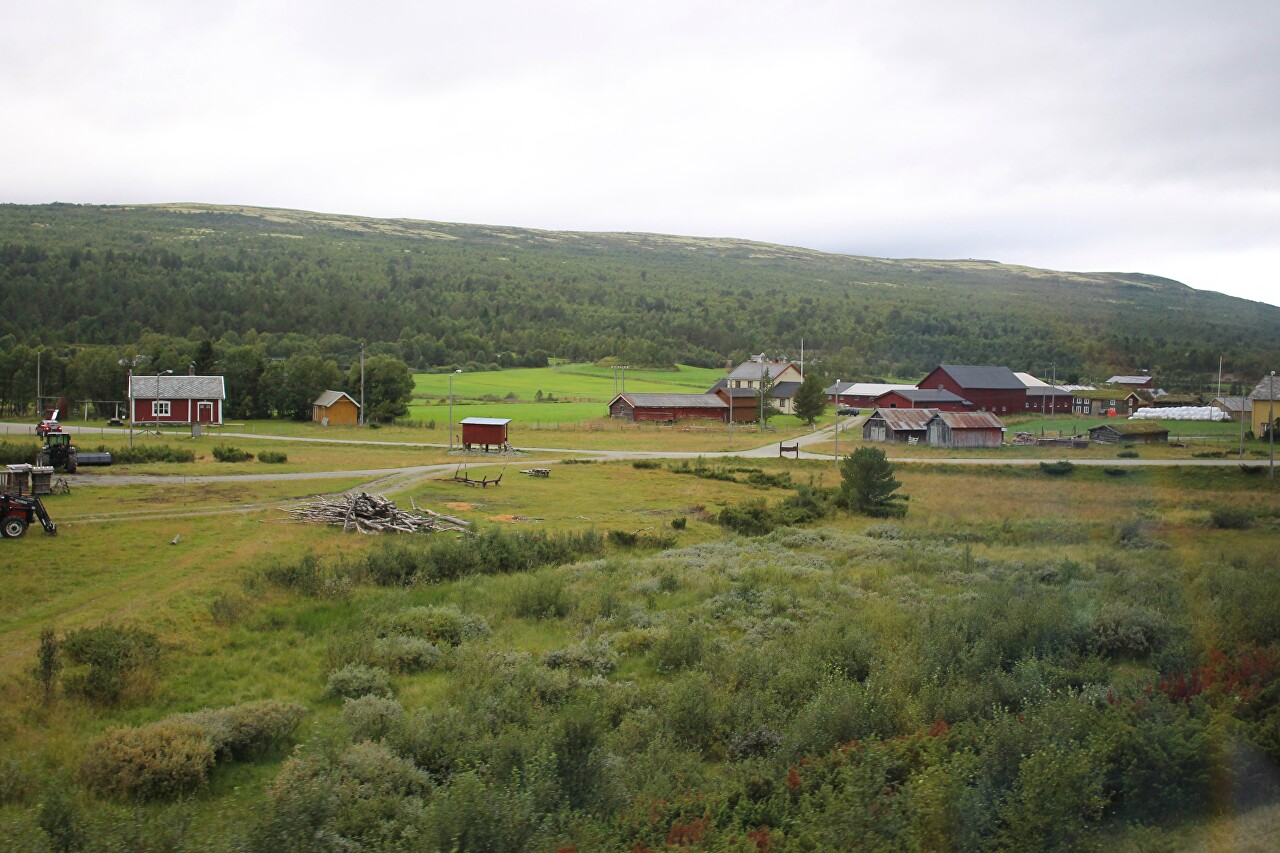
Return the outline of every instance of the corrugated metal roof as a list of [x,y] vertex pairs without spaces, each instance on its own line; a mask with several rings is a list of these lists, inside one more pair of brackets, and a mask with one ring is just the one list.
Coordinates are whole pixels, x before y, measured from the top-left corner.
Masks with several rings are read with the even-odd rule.
[[1029,388],[1036,387],[1043,387],[1048,385],[1048,384],[1028,373],[1024,372],[1014,372],[1014,375]]
[[1150,385],[1153,381],[1153,377],[1146,375],[1116,375],[1107,380],[1107,384],[1136,385]]
[[1003,429],[1004,425],[1000,419],[990,412],[955,412],[939,411],[933,417],[940,419],[952,429]]
[[1237,396],[1222,396],[1214,398],[1213,403],[1221,405],[1224,410],[1231,412],[1238,412],[1242,410],[1246,412],[1252,412],[1252,403],[1248,398]]
[[883,420],[888,428],[894,431],[921,431],[925,430],[927,422],[938,411],[931,409],[901,409],[877,408],[868,419],[869,420],[877,418]]
[[1073,392],[1064,388],[1053,386],[1046,385],[1042,386],[1031,386],[1027,387],[1026,392],[1029,397],[1064,396],[1073,396]]
[[643,408],[717,408],[728,409],[727,404],[717,396],[705,394],[626,393],[617,395],[609,405],[621,397],[634,407]]
[[186,399],[221,400],[225,399],[224,376],[146,375],[135,375],[131,376],[130,397],[137,399]]
[[827,395],[838,394],[842,396],[856,396],[877,397],[890,391],[916,389],[914,385],[879,383],[838,383],[839,391],[835,390],[837,385],[832,386],[824,391]]
[[459,423],[463,424],[493,426],[499,426],[509,424],[512,419],[496,418],[470,417],[461,420]]
[[313,406],[323,407],[328,408],[344,397],[351,401],[358,409],[361,405],[348,394],[344,392],[331,390],[326,390],[314,401]]
[[953,365],[943,364],[938,366],[965,389],[1003,390],[1022,389],[1027,386],[1006,366],[988,365]]
[[755,361],[747,361],[734,368],[728,375],[728,379],[735,379],[759,381],[767,369],[769,377],[776,377],[788,368],[794,366],[799,372],[799,365],[791,362]]

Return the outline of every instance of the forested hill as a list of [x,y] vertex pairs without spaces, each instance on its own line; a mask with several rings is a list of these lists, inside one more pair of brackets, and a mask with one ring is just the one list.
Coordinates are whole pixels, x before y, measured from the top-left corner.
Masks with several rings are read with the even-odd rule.
[[531,363],[550,356],[590,360],[615,355],[634,363],[720,364],[726,357],[761,351],[796,355],[801,335],[831,372],[848,378],[918,374],[939,362],[999,363],[1040,372],[1053,362],[1065,376],[1147,368],[1165,377],[1215,371],[1221,354],[1234,373],[1261,374],[1266,353],[1280,338],[1280,309],[1138,274],[1053,272],[984,261],[889,260],[840,255],[746,241],[622,233],[578,233],[330,215],[273,209],[179,204],[129,207],[0,205],[0,344],[138,344],[150,333],[235,344],[256,341],[271,350],[297,351],[311,341],[320,353],[340,356],[361,338],[419,368],[454,363]]

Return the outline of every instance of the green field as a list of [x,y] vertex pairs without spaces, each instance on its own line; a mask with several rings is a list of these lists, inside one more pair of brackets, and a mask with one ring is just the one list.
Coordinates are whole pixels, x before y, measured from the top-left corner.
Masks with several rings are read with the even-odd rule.
[[[1103,417],[1073,416],[1059,416],[1043,417],[1032,415],[1019,415],[1002,418],[1011,433],[1025,430],[1040,436],[1042,429],[1045,435],[1062,435],[1085,434],[1089,428],[1113,421],[1124,421],[1124,418],[1110,419]],[[1239,422],[1225,421],[1220,422],[1160,420],[1156,422],[1170,430],[1170,439],[1175,440],[1181,437],[1209,437],[1224,441],[1234,437],[1238,440],[1240,432]]]

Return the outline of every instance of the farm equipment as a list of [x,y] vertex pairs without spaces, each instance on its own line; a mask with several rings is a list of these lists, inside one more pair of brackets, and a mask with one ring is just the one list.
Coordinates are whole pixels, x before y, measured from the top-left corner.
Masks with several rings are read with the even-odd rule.
[[71,443],[71,435],[60,432],[50,432],[45,434],[45,445],[37,455],[37,465],[63,469],[70,474],[75,474],[78,465],[77,450]]
[[48,514],[42,502],[38,497],[32,496],[0,495],[0,534],[5,538],[17,538],[23,536],[32,522],[38,520],[49,535],[57,535],[57,527]]

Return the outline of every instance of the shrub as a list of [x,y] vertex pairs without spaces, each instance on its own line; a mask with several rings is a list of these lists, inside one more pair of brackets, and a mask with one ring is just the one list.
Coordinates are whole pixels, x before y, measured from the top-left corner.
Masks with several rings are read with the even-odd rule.
[[423,639],[452,646],[459,645],[465,640],[487,635],[490,629],[487,622],[481,617],[462,613],[455,607],[416,606],[384,615],[378,621],[379,629],[388,635],[399,634]]
[[1157,650],[1168,633],[1167,621],[1160,614],[1145,607],[1121,602],[1107,602],[1094,622],[1088,643],[1090,651],[1114,657],[1143,657]]
[[215,624],[226,627],[238,623],[249,609],[250,603],[246,596],[233,592],[223,592],[210,603],[210,616]]
[[1117,458],[1132,459],[1140,458],[1140,454],[1135,450],[1123,450],[1116,453]]
[[1107,476],[1116,477],[1120,477],[1128,475],[1130,473],[1129,469],[1118,467],[1104,467],[1104,472]]
[[274,451],[262,451],[257,454],[258,461],[263,463],[272,464],[280,464],[288,462],[288,458],[286,453]]
[[356,698],[349,698],[344,700],[342,713],[343,721],[351,731],[353,740],[383,740],[405,719],[405,710],[395,699],[371,695],[366,695]]
[[55,631],[49,627],[41,631],[35,674],[42,687],[44,698],[46,702],[51,699],[58,675],[62,668],[61,653],[60,645]]
[[389,673],[385,669],[359,664],[351,664],[330,673],[326,686],[325,695],[332,698],[357,698],[365,695],[392,696]]
[[543,575],[523,579],[513,590],[511,601],[513,613],[520,618],[546,619],[557,619],[564,618],[572,611],[574,603],[562,580],[549,575]]
[[1243,530],[1253,526],[1253,515],[1246,510],[1228,507],[1221,507],[1212,510],[1210,516],[1213,527],[1221,529]]
[[782,738],[775,730],[765,727],[760,727],[732,737],[729,742],[728,755],[733,761],[741,761],[749,758],[760,757],[766,757],[776,751],[782,745]]
[[552,669],[577,669],[600,675],[606,675],[616,669],[619,657],[612,649],[607,639],[601,638],[594,641],[585,641],[563,649],[550,652],[543,656],[543,664]]
[[229,463],[243,462],[252,459],[254,455],[250,452],[228,445],[218,445],[213,448],[212,453],[214,457],[218,462]]
[[33,464],[41,448],[38,444],[29,444],[13,443],[6,440],[0,442],[0,465],[19,464]]
[[89,831],[80,809],[73,798],[66,792],[61,789],[56,789],[40,803],[37,815],[36,822],[48,840],[50,847],[57,853],[70,853],[83,850],[87,847],[89,839]]
[[62,639],[62,649],[67,659],[78,667],[68,672],[62,681],[66,690],[89,700],[111,705],[118,701],[131,675],[153,664],[159,656],[159,643],[155,634],[135,627],[104,624],[70,632]]
[[650,459],[645,459],[641,460],[632,461],[632,468],[640,470],[651,470],[660,468],[661,464],[659,461]]
[[32,779],[26,764],[13,755],[0,756],[0,806],[13,802],[18,802],[26,795],[31,786]]
[[621,547],[634,547],[637,543],[640,534],[619,530],[610,530],[607,535],[607,538],[610,543]]
[[653,654],[655,664],[659,672],[670,672],[695,667],[702,661],[710,645],[705,628],[701,623],[690,620],[675,623],[654,643]]
[[202,726],[186,721],[163,721],[145,727],[109,729],[106,734],[88,749],[77,769],[77,779],[88,788],[102,795],[121,793],[139,799],[167,798],[191,792],[203,786],[214,763],[216,749]]
[[189,449],[175,448],[166,445],[152,445],[138,444],[133,447],[125,447],[109,448],[104,445],[98,445],[98,452],[111,452],[113,462],[117,464],[174,463],[190,463],[195,461],[195,452]]
[[1068,461],[1063,460],[1050,463],[1043,462],[1039,463],[1040,470],[1044,473],[1053,476],[1063,476],[1071,474],[1075,469],[1075,465]]
[[377,639],[373,647],[373,658],[382,666],[394,673],[414,673],[428,670],[435,667],[441,657],[441,653],[437,646],[425,639],[411,636],[394,635]]
[[719,524],[743,535],[764,535],[772,531],[776,525],[772,515],[763,499],[759,499],[723,508],[717,518]]
[[675,530],[684,530],[687,526],[687,517],[683,516],[679,516],[671,519],[671,527]]
[[169,717],[168,722],[191,723],[200,727],[209,739],[217,756],[222,759],[253,760],[267,753],[285,742],[291,737],[308,710],[302,705],[272,700],[265,700],[215,709],[208,709]]

